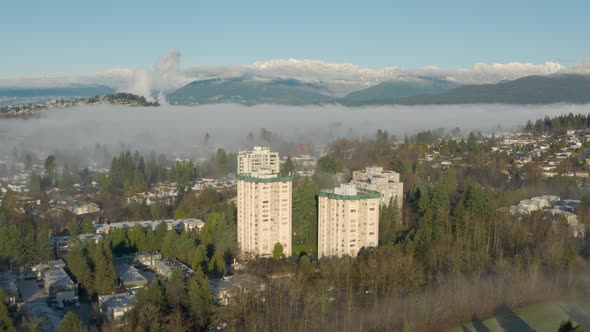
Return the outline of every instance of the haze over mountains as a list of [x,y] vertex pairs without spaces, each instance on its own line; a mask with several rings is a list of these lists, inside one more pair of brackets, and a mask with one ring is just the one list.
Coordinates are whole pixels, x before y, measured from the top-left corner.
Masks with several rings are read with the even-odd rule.
[[542,104],[561,102],[582,103],[590,102],[589,92],[590,63],[566,68],[559,63],[549,62],[541,64],[516,63],[498,64],[478,64],[466,69],[445,70],[434,67],[425,67],[410,69],[391,67],[379,69],[370,69],[346,63],[331,63],[315,60],[274,60],[254,63],[250,65],[218,66],[204,66],[182,69],[180,65],[180,52],[172,50],[160,58],[152,69],[115,69],[89,76],[0,79],[0,103],[19,98],[6,92],[37,95],[43,93],[52,97],[59,97],[48,88],[60,87],[64,98],[75,95],[81,85],[95,88],[96,94],[103,94],[102,89],[134,93],[154,99],[164,99],[172,105],[193,105],[218,103],[303,105],[310,104],[336,103],[351,106],[375,104],[444,104],[489,103]]

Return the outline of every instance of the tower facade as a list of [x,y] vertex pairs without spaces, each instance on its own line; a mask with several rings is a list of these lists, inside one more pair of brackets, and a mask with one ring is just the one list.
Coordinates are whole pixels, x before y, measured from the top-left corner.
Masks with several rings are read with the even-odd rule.
[[379,233],[379,209],[381,196],[379,192],[356,188],[354,184],[344,184],[333,190],[321,190],[318,195],[318,257],[336,256],[340,257],[344,255],[355,257],[362,247],[374,247],[378,245]]
[[400,174],[396,172],[385,170],[381,167],[368,167],[364,170],[358,171],[354,171],[352,181],[358,188],[381,192],[381,204],[387,206],[392,202],[395,201],[399,210],[401,211],[403,207],[403,184],[400,180]]
[[280,169],[280,163],[279,154],[276,152],[271,152],[270,147],[256,147],[250,151],[240,151],[238,155],[238,159],[237,174],[250,174],[254,172],[267,170],[274,174],[278,174]]
[[242,255],[246,258],[259,257],[271,257],[276,243],[282,244],[284,256],[290,256],[292,249],[292,176],[286,176],[282,177],[278,176],[279,170],[279,160],[278,153],[270,152],[270,148],[260,148],[253,151],[242,151],[238,157],[238,172],[244,172],[237,175],[237,220],[238,242]]

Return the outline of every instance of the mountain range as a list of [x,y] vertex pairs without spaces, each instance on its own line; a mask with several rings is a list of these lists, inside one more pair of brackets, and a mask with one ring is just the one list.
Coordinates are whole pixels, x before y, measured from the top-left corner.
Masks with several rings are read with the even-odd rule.
[[545,76],[529,76],[510,81],[501,82],[494,84],[472,85],[466,85],[438,94],[424,94],[395,99],[393,104],[464,104],[487,103],[518,104],[549,104],[562,102],[575,104],[590,103],[590,76],[570,74],[556,74]]
[[329,102],[333,99],[330,91],[322,86],[291,79],[263,79],[255,77],[238,77],[225,79],[217,78],[192,82],[170,93],[166,97],[169,103],[173,105],[190,105],[220,103],[238,103],[248,105],[263,103],[296,105],[315,104]]
[[164,96],[171,105],[198,105],[216,103],[236,103],[251,105],[264,103],[272,104],[298,105],[336,103],[349,106],[403,104],[436,104],[503,103],[532,104],[561,102],[580,103],[589,102],[589,92],[590,62],[567,68],[553,61],[540,64],[518,63],[492,64],[476,64],[468,68],[445,70],[434,67],[424,67],[409,69],[394,67],[375,69],[366,68],[347,63],[330,63],[317,60],[276,60],[257,62],[247,65],[209,67],[204,66],[180,69],[179,54],[173,52],[159,59],[153,70],[145,69],[134,70],[124,68],[114,69],[91,76],[73,77],[39,77],[7,79],[0,79],[0,105],[44,102],[61,98],[67,99],[119,92],[127,92],[161,100]]
[[351,106],[402,104],[406,105],[429,104],[467,104],[490,103],[519,104],[547,104],[563,102],[572,103],[590,103],[590,76],[574,74],[554,74],[542,76],[538,75],[509,80],[493,84],[462,84],[434,77],[403,77],[382,82],[368,88],[352,92],[340,98],[325,85],[308,83],[292,79],[276,79],[272,80],[248,77],[222,79],[220,78],[193,82],[167,95],[168,101],[174,105],[192,105],[218,103],[236,103],[252,105],[261,103],[295,105],[333,103]]

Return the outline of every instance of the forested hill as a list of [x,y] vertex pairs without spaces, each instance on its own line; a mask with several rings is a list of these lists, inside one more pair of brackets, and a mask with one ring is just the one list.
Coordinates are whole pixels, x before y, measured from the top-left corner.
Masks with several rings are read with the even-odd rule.
[[221,103],[236,103],[250,105],[267,103],[297,105],[314,104],[328,102],[332,99],[330,91],[321,86],[292,79],[281,79],[265,80],[249,77],[238,77],[223,79],[219,78],[192,82],[177,90],[167,95],[169,103],[175,105],[191,105]]
[[394,101],[395,104],[415,105],[420,104],[463,104],[486,103],[521,104],[547,104],[564,102],[580,104],[590,102],[590,76],[563,74],[565,75],[535,76],[530,76],[510,81],[501,82],[496,84],[470,85],[461,86],[444,93],[433,95],[423,95],[401,98]]
[[[494,84],[466,85],[436,77],[401,78],[382,82],[364,89],[353,92],[343,97],[339,96],[327,86],[325,82],[307,82],[289,78],[265,79],[259,77],[247,76],[228,78],[217,78],[195,81],[168,93],[166,97],[170,105],[195,105],[225,103],[235,103],[247,105],[268,104],[295,105],[338,104],[349,106],[382,105],[479,104],[490,103],[515,104],[590,103],[590,76],[573,74],[556,74],[543,76],[530,76]],[[127,98],[132,95],[116,93],[114,89],[103,85],[74,85],[68,87],[46,88],[0,88],[0,107],[27,104],[40,104],[62,99],[67,100],[112,95],[141,106],[154,106],[146,102]]]
[[418,78],[414,79],[402,79],[387,81],[378,84],[369,88],[362,90],[353,92],[338,100],[338,103],[349,106],[358,106],[370,104],[390,104],[395,103],[397,99],[407,97],[422,95],[443,93],[460,86],[460,84],[442,79],[432,78]]
[[274,104],[301,105],[334,103],[349,106],[380,105],[400,104],[406,105],[441,104],[468,104],[491,103],[518,104],[586,103],[590,102],[590,76],[568,74],[533,76],[493,84],[465,85],[439,78],[422,77],[418,78],[402,78],[383,82],[365,89],[353,92],[343,97],[338,97],[320,82],[314,84],[292,79],[263,80],[253,77],[218,78],[193,82],[167,95],[168,101],[174,105],[192,105],[218,103],[237,103],[249,105],[262,104]]

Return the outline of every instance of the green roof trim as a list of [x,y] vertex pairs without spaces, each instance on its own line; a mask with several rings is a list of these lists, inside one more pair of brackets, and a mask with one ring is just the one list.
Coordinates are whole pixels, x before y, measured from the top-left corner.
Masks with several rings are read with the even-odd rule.
[[381,194],[380,192],[362,189],[357,189],[357,195],[345,195],[335,194],[332,189],[327,190],[323,190],[319,191],[318,196],[322,197],[326,197],[331,199],[342,200],[352,200],[375,199],[381,199]]
[[261,178],[244,175],[237,175],[236,179],[239,181],[241,180],[243,181],[257,183],[264,183],[283,182],[290,182],[293,180],[293,176],[280,176],[269,178]]

